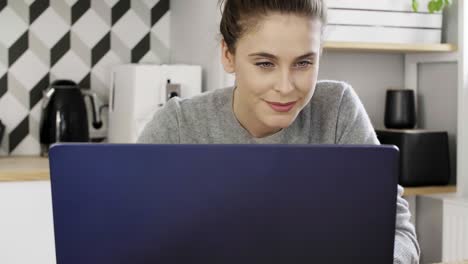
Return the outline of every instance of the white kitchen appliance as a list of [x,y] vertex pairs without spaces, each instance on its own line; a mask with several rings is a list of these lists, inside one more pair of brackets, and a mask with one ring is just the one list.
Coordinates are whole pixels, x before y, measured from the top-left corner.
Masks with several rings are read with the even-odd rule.
[[135,143],[139,135],[158,109],[162,107],[171,97],[177,96],[183,98],[189,98],[202,92],[202,70],[200,66],[184,65],[162,65],[140,64],[128,64],[115,67],[112,70],[111,86],[109,98],[109,116],[108,143]]

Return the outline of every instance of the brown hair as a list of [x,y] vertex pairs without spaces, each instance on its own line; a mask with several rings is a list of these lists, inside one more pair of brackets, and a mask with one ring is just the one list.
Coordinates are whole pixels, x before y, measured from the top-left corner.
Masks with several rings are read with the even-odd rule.
[[277,12],[287,14],[295,14],[312,18],[318,18],[322,23],[322,37],[323,35],[323,30],[327,22],[327,10],[325,2],[327,0],[220,0],[220,6],[222,10],[222,17],[220,25],[220,31],[222,36],[228,47],[230,52],[234,54],[237,42],[240,37],[247,32],[255,28],[259,23],[262,16],[266,16],[269,12]]

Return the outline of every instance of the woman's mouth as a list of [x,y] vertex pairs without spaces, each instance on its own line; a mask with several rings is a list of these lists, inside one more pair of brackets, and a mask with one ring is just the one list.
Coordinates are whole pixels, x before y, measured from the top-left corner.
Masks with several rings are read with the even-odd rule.
[[266,101],[269,106],[274,110],[278,112],[288,112],[294,107],[297,102],[297,101],[283,103],[279,102],[272,102]]

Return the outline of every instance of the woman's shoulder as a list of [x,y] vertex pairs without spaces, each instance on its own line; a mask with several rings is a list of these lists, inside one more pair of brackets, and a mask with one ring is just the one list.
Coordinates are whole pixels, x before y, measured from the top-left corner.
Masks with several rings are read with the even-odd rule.
[[304,112],[313,115],[318,115],[322,119],[336,120],[337,116],[344,111],[352,110],[359,107],[361,103],[353,88],[347,82],[331,80],[322,80],[317,82],[313,97],[307,106]]
[[340,108],[350,108],[359,107],[361,103],[360,99],[355,91],[349,83],[342,81],[326,80],[322,80],[317,83],[316,88],[313,97],[312,102],[320,102],[326,107],[330,107],[337,106]]
[[313,96],[310,102],[307,106],[309,110],[314,112],[321,111],[325,113],[329,113],[337,111],[340,105],[345,94],[348,93],[351,87],[348,83],[342,81],[326,80],[319,80],[316,85]]
[[315,97],[330,97],[332,98],[341,97],[347,90],[352,89],[350,84],[346,83],[348,82],[333,80],[321,80],[317,82],[316,87],[314,94]]
[[232,93],[233,89],[232,87],[228,87],[204,92],[193,96],[188,98],[174,98],[172,103],[175,108],[178,108],[179,113],[185,116],[190,116],[194,115],[197,116],[201,113],[208,114],[213,114],[228,102]]
[[182,98],[176,97],[172,98],[161,108],[155,112],[152,119],[146,126],[140,137],[139,142],[146,143],[176,143],[180,141],[180,134],[186,129],[195,130],[200,127],[204,127],[208,126],[208,122],[215,116],[219,115],[220,108],[230,100],[230,96],[232,92],[232,88],[225,88],[206,92],[187,98]]
[[318,108],[325,117],[333,120],[333,127],[336,127],[335,136],[336,134],[335,142],[342,144],[378,144],[373,127],[364,107],[357,94],[349,83],[338,81],[327,81],[317,82],[316,91],[317,97],[313,99],[317,107],[310,107],[313,109]]
[[233,91],[233,87],[228,87],[204,92],[190,97],[184,98],[175,97],[170,99],[163,108],[159,110],[160,114],[164,112],[169,115],[173,115],[181,123],[185,124],[200,123],[208,120],[212,120],[214,116],[222,115],[223,111],[228,104]]
[[204,92],[193,96],[188,98],[179,98],[178,102],[181,106],[186,107],[192,106],[200,104],[214,103],[218,103],[220,101],[224,101],[229,100],[230,95],[232,94],[233,88],[234,87],[225,87],[227,88],[222,88]]

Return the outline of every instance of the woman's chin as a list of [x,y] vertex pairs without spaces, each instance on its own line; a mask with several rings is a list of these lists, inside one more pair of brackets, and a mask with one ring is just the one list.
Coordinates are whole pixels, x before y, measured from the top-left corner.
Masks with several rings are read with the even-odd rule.
[[281,129],[287,128],[288,127],[293,123],[295,118],[293,116],[285,115],[283,116],[276,116],[268,118],[268,120],[265,120],[266,125],[272,128]]

